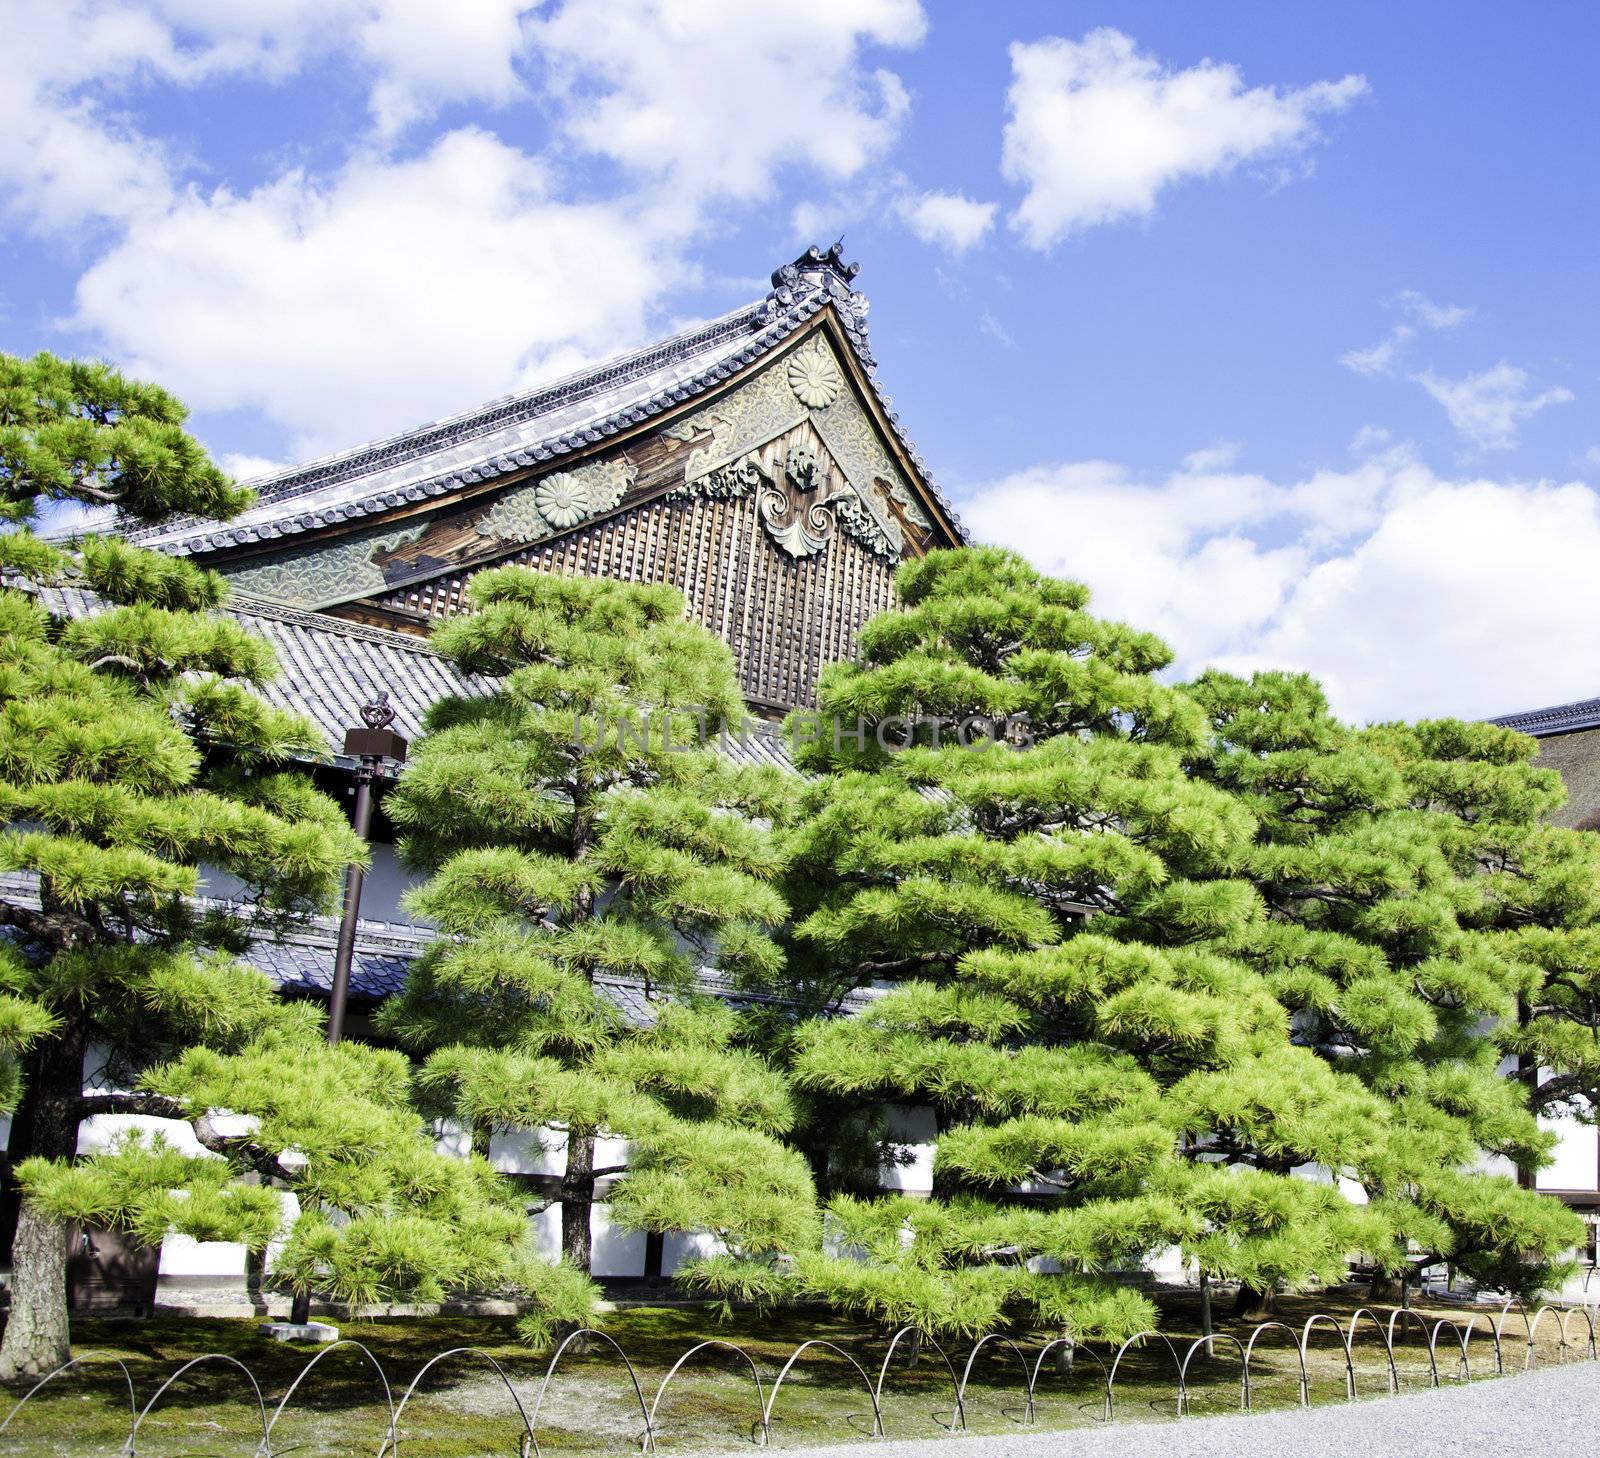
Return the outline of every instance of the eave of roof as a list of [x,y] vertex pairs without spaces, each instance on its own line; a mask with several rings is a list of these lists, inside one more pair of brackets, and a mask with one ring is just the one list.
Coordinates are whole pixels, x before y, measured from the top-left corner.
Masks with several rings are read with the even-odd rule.
[[[420,736],[428,709],[443,698],[482,696],[495,690],[495,679],[463,673],[415,635],[358,623],[235,593],[224,606],[227,614],[273,645],[279,668],[277,676],[254,691],[268,703],[311,720],[330,746],[341,746],[346,729],[362,725],[361,708],[381,692],[387,692],[396,714],[393,729],[410,740]],[[788,743],[777,728],[756,721],[743,739],[731,735],[718,747],[737,763],[769,766],[795,774]],[[64,618],[86,617],[106,609],[107,603],[73,587],[36,590],[46,609]],[[352,768],[355,761],[334,755],[334,761]]]
[[584,452],[729,381],[830,308],[885,424],[958,540],[969,540],[950,502],[939,489],[876,379],[876,364],[867,335],[867,299],[849,286],[858,266],[843,264],[837,245],[826,252],[815,248],[774,272],[767,298],[642,350],[538,389],[492,402],[472,411],[252,482],[259,496],[255,505],[227,523],[189,518],[127,533],[131,539],[176,555],[200,555],[252,546],[390,513],[467,490],[496,478]]
[[1600,697],[1564,704],[1499,716],[1487,721],[1539,738],[1600,728]]

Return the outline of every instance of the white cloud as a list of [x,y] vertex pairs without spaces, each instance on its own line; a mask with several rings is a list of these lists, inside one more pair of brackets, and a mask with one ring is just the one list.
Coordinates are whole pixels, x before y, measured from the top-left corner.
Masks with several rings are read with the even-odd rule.
[[217,459],[220,467],[237,481],[249,481],[284,470],[288,463],[254,455],[239,453],[223,453]]
[[1453,328],[1472,316],[1474,309],[1465,306],[1436,304],[1416,290],[1406,289],[1396,295],[1394,303],[1424,327],[1434,330]]
[[1479,449],[1507,449],[1515,444],[1520,424],[1550,405],[1569,402],[1575,397],[1570,390],[1558,386],[1534,393],[1526,371],[1503,362],[1490,369],[1458,379],[1442,378],[1428,371],[1415,378],[1445,410],[1453,428]]
[[1421,329],[1436,331],[1452,329],[1470,317],[1474,311],[1470,307],[1436,304],[1416,290],[1405,289],[1388,302],[1408,317],[1412,322],[1397,322],[1383,339],[1373,346],[1349,351],[1340,357],[1340,363],[1355,372],[1370,377],[1386,376],[1395,372],[1399,357]]
[[1404,323],[1396,325],[1384,339],[1369,348],[1348,351],[1339,358],[1341,364],[1357,373],[1370,377],[1386,375],[1392,372],[1397,356],[1408,342],[1415,337],[1416,329]]
[[1600,610],[1600,497],[1583,485],[1441,479],[1400,450],[1284,485],[1258,476],[1187,471],[1143,481],[1112,463],[1088,462],[1033,468],[979,489],[961,507],[978,537],[1014,546],[1045,570],[1086,581],[1094,590],[1096,610],[1160,631],[1173,643],[1183,675],[1213,664],[1245,673],[1260,666],[1308,670],[1323,679],[1339,712],[1359,719],[1453,713],[1478,717],[1595,693],[1591,625]]
[[910,106],[904,86],[892,71],[864,66],[860,53],[866,46],[907,47],[921,43],[927,24],[918,0],[816,0],[803,6],[750,4],[747,0],[704,0],[666,5],[657,0],[567,0],[558,10],[531,22],[528,30],[561,100],[565,133],[587,150],[613,159],[658,187],[664,203],[692,204],[714,198],[748,201],[768,196],[778,169],[800,163],[834,179],[850,177],[883,153],[896,136]]
[[1016,340],[993,311],[985,307],[979,317],[978,326],[981,332],[987,335],[1006,349],[1016,349]]
[[535,375],[569,367],[640,336],[648,302],[662,295],[681,267],[670,244],[639,227],[625,204],[573,204],[554,197],[545,168],[486,133],[466,129],[448,134],[415,160],[358,159],[326,185],[294,171],[250,193],[189,194],[160,216],[141,220],[79,280],[77,323],[95,332],[121,360],[167,384],[196,407],[259,410],[292,432],[301,453],[345,445],[492,397]]
[[[766,198],[783,168],[801,167],[835,183],[860,171],[893,141],[909,104],[900,81],[865,58],[868,47],[916,45],[927,26],[917,0],[823,0],[792,12],[727,0],[571,0],[541,7],[514,0],[214,0],[66,0],[44,7],[0,0],[0,195],[10,216],[63,232],[96,252],[78,284],[75,318],[96,348],[161,379],[201,409],[256,409],[286,429],[296,451],[317,451],[416,423],[637,342],[696,272],[682,252],[715,210]],[[138,108],[156,88],[287,80],[333,58],[366,85],[372,124],[329,171],[287,170],[252,188],[195,186],[187,160],[138,130]],[[480,129],[460,128],[400,153],[395,137],[450,101],[504,106],[537,90],[554,129],[550,148],[535,157]],[[593,190],[591,160],[573,146],[625,163],[625,177]]]
[[924,242],[937,246],[954,255],[963,254],[981,242],[991,231],[998,204],[979,202],[964,195],[929,191],[920,195],[901,198],[897,209],[914,235]]
[[1054,37],[1010,47],[1013,75],[1001,157],[1004,176],[1027,190],[1010,222],[1030,247],[1046,249],[1073,232],[1098,224],[1151,213],[1161,190],[1180,180],[1225,175],[1247,160],[1268,158],[1303,149],[1318,138],[1315,117],[1343,110],[1368,89],[1360,75],[1291,89],[1247,88],[1236,66],[1205,60],[1185,70],[1174,70],[1137,50],[1131,37],[1102,27],[1075,41]]
[[1226,470],[1237,462],[1241,449],[1237,442],[1219,442],[1211,446],[1192,451],[1183,458],[1183,464],[1186,471],[1193,473],[1205,473]]
[[522,0],[455,0],[447,9],[427,0],[62,0],[26,6],[13,0],[0,6],[0,172],[13,210],[43,229],[68,230],[91,218],[120,222],[164,208],[172,201],[181,168],[163,145],[138,131],[125,115],[125,102],[152,86],[190,87],[237,78],[279,83],[321,56],[353,57],[370,82],[369,102],[377,136],[387,138],[446,101],[503,104],[524,93],[515,67],[523,45],[519,15],[531,7]]

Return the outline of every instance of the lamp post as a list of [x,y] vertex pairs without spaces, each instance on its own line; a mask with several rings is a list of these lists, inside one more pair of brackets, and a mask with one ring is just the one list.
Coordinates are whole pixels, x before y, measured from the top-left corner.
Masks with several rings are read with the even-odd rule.
[[[396,716],[386,691],[381,691],[360,709],[364,727],[348,729],[344,741],[344,753],[358,760],[353,828],[364,844],[369,840],[372,804],[372,786],[390,764],[404,763],[408,742],[389,727]],[[364,872],[359,863],[347,867],[341,923],[337,942],[326,1035],[328,1047],[337,1046],[342,1038]],[[283,1339],[336,1340],[337,1330],[325,1324],[310,1324],[311,1291],[308,1287],[293,1294],[288,1325],[270,1324],[266,1329]]]
[[[344,753],[358,759],[353,829],[364,843],[369,839],[373,784],[391,763],[397,766],[405,760],[408,742],[390,728],[396,714],[385,690],[360,708],[365,727],[348,729],[344,742]],[[342,914],[335,958],[327,1028],[327,1045],[336,1046],[342,1038],[364,872],[357,862],[347,868]]]

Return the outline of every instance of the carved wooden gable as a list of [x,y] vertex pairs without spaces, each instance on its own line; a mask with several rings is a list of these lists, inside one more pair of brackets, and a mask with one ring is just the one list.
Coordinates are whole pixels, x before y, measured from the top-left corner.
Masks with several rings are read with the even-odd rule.
[[684,593],[691,614],[731,643],[748,697],[756,706],[778,710],[810,702],[822,665],[853,653],[859,625],[892,603],[891,572],[900,559],[955,540],[881,428],[844,343],[822,321],[736,379],[729,388],[560,469],[522,472],[472,496],[295,544],[214,562],[241,593],[416,632],[464,608],[466,581],[487,566],[515,562],[553,571],[672,583]]

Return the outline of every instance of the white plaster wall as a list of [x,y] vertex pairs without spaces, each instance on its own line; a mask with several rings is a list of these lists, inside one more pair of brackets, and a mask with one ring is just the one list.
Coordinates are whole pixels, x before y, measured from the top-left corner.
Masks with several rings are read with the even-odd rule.
[[561,1230],[559,1206],[552,1205],[530,1217],[534,1247],[539,1254],[551,1260],[558,1260],[561,1252]]
[[670,1275],[686,1262],[727,1253],[727,1247],[719,1237],[704,1231],[667,1233],[663,1238],[662,1275]]
[[1539,1119],[1541,1129],[1556,1133],[1558,1137],[1553,1163],[1538,1172],[1537,1183],[1540,1190],[1592,1191],[1600,1187],[1600,1131],[1592,1124],[1585,1124],[1572,1116]]
[[886,1110],[888,1132],[897,1152],[909,1158],[907,1163],[886,1163],[880,1167],[880,1187],[886,1191],[928,1195],[932,1188],[936,1122],[932,1108],[889,1105]]
[[243,1244],[231,1242],[199,1241],[185,1235],[173,1233],[168,1235],[162,1243],[158,1274],[163,1282],[199,1277],[211,1279],[237,1277],[242,1284],[246,1268],[246,1249]]
[[219,1158],[200,1144],[191,1125],[186,1121],[131,1114],[101,1114],[84,1121],[79,1128],[77,1151],[80,1156],[106,1151],[119,1134],[136,1129],[151,1135],[159,1133],[170,1146],[189,1157]]
[[515,1129],[496,1133],[491,1137],[489,1159],[496,1170],[509,1174],[559,1175],[564,1171],[565,1149],[565,1135],[556,1131]]

